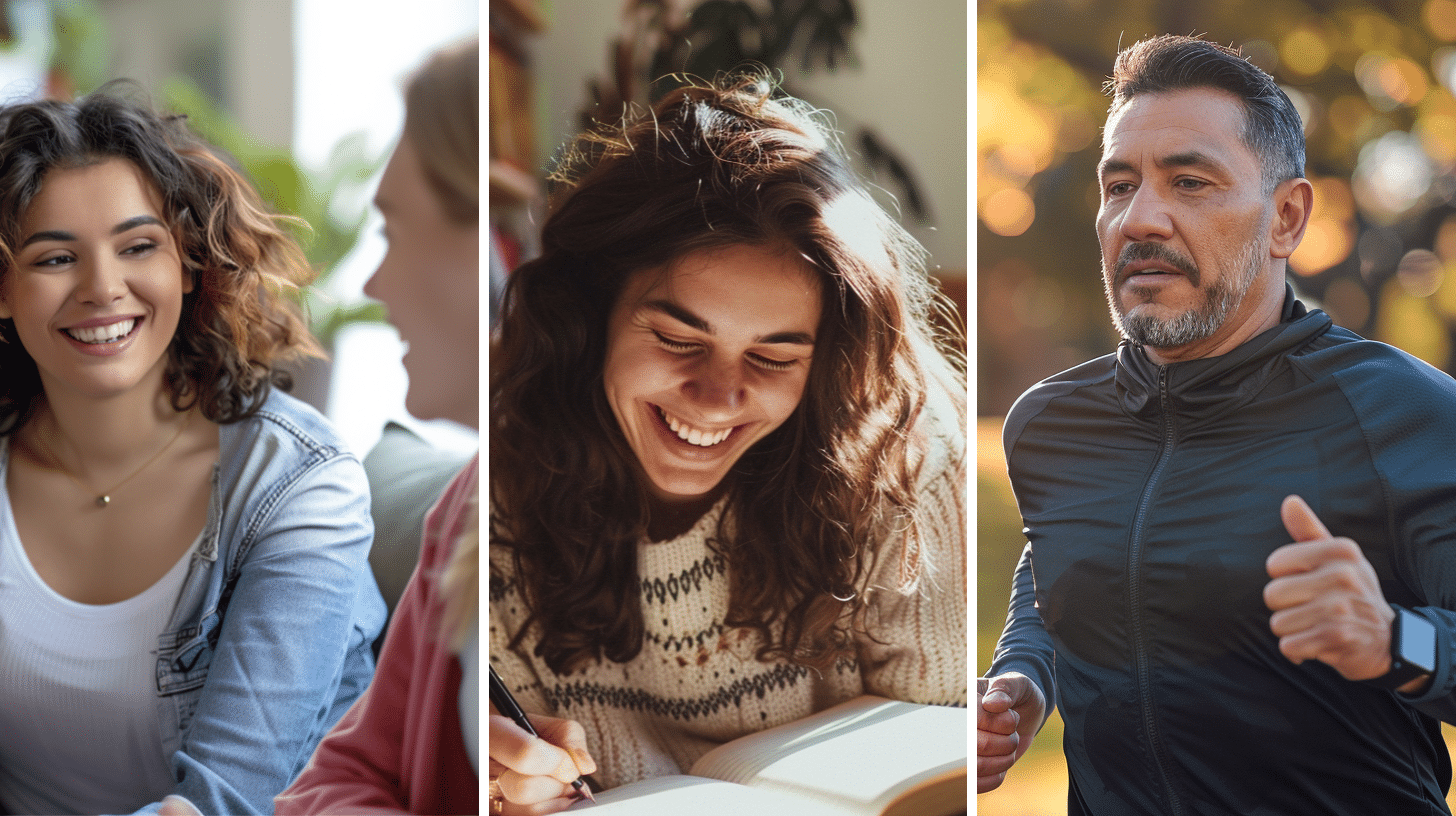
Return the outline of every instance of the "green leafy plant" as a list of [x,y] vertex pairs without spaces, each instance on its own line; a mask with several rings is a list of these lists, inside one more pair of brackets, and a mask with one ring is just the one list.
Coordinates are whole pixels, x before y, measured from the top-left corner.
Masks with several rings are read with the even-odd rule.
[[231,156],[256,187],[264,200],[275,211],[299,217],[311,228],[298,236],[313,267],[321,272],[319,278],[304,293],[313,332],[326,347],[331,347],[339,331],[352,323],[386,321],[382,304],[372,301],[344,305],[331,300],[324,287],[339,261],[356,245],[368,214],[364,210],[346,214],[335,204],[348,194],[361,190],[382,164],[382,157],[369,154],[364,134],[358,132],[342,139],[332,149],[325,174],[316,175],[301,167],[288,150],[264,144],[243,130],[190,79],[179,76],[166,81],[160,93],[167,109],[187,114],[189,126],[211,144]]

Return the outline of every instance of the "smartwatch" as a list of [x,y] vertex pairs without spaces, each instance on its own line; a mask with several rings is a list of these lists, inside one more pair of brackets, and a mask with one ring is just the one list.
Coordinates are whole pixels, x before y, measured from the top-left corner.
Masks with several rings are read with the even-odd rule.
[[1390,647],[1391,653],[1391,668],[1386,674],[1365,681],[1382,688],[1394,690],[1420,677],[1435,674],[1437,649],[1435,626],[1425,618],[1403,607],[1391,605],[1396,614],[1392,627]]

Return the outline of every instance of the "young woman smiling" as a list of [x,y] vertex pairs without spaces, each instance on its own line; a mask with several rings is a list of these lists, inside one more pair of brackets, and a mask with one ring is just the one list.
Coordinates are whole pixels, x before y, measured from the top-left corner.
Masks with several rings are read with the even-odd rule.
[[926,703],[965,705],[964,371],[961,357],[929,320],[941,303],[924,273],[923,250],[870,199],[828,132],[803,103],[773,96],[766,80],[752,76],[674,90],[650,112],[582,138],[558,173],[565,183],[543,228],[543,255],[512,273],[491,372],[490,660],[546,740],[530,740],[505,717],[490,717],[491,805],[495,813],[542,813],[566,807],[579,772],[605,787],[685,769],[714,745],[813,713],[863,692]]
[[188,132],[180,120],[103,91],[79,101],[19,104],[0,111],[0,620],[0,808],[13,813],[113,813],[156,809],[164,794],[180,792],[210,813],[262,812],[302,765],[321,735],[359,694],[373,670],[370,644],[383,622],[383,605],[365,562],[371,531],[363,470],[320,415],[281,392],[280,360],[317,350],[284,294],[310,277],[301,251],[265,211],[247,183]]

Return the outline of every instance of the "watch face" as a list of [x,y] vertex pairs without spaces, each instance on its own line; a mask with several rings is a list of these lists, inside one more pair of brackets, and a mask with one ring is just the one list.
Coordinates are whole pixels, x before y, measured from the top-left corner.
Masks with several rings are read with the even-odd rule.
[[1400,625],[1398,629],[1400,637],[1399,654],[1402,661],[1406,664],[1420,668],[1424,673],[1433,674],[1435,670],[1436,658],[1436,629],[1428,620],[1421,616],[1402,609],[1400,613]]

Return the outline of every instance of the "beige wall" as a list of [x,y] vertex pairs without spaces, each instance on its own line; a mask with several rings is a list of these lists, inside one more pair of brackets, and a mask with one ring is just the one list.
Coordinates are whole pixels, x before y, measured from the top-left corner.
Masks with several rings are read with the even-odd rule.
[[273,145],[288,146],[293,135],[294,67],[292,36],[293,0],[103,0],[98,5],[108,27],[113,55],[112,76],[132,78],[154,93],[167,77],[177,73],[187,74],[220,100],[238,119],[242,127]]

